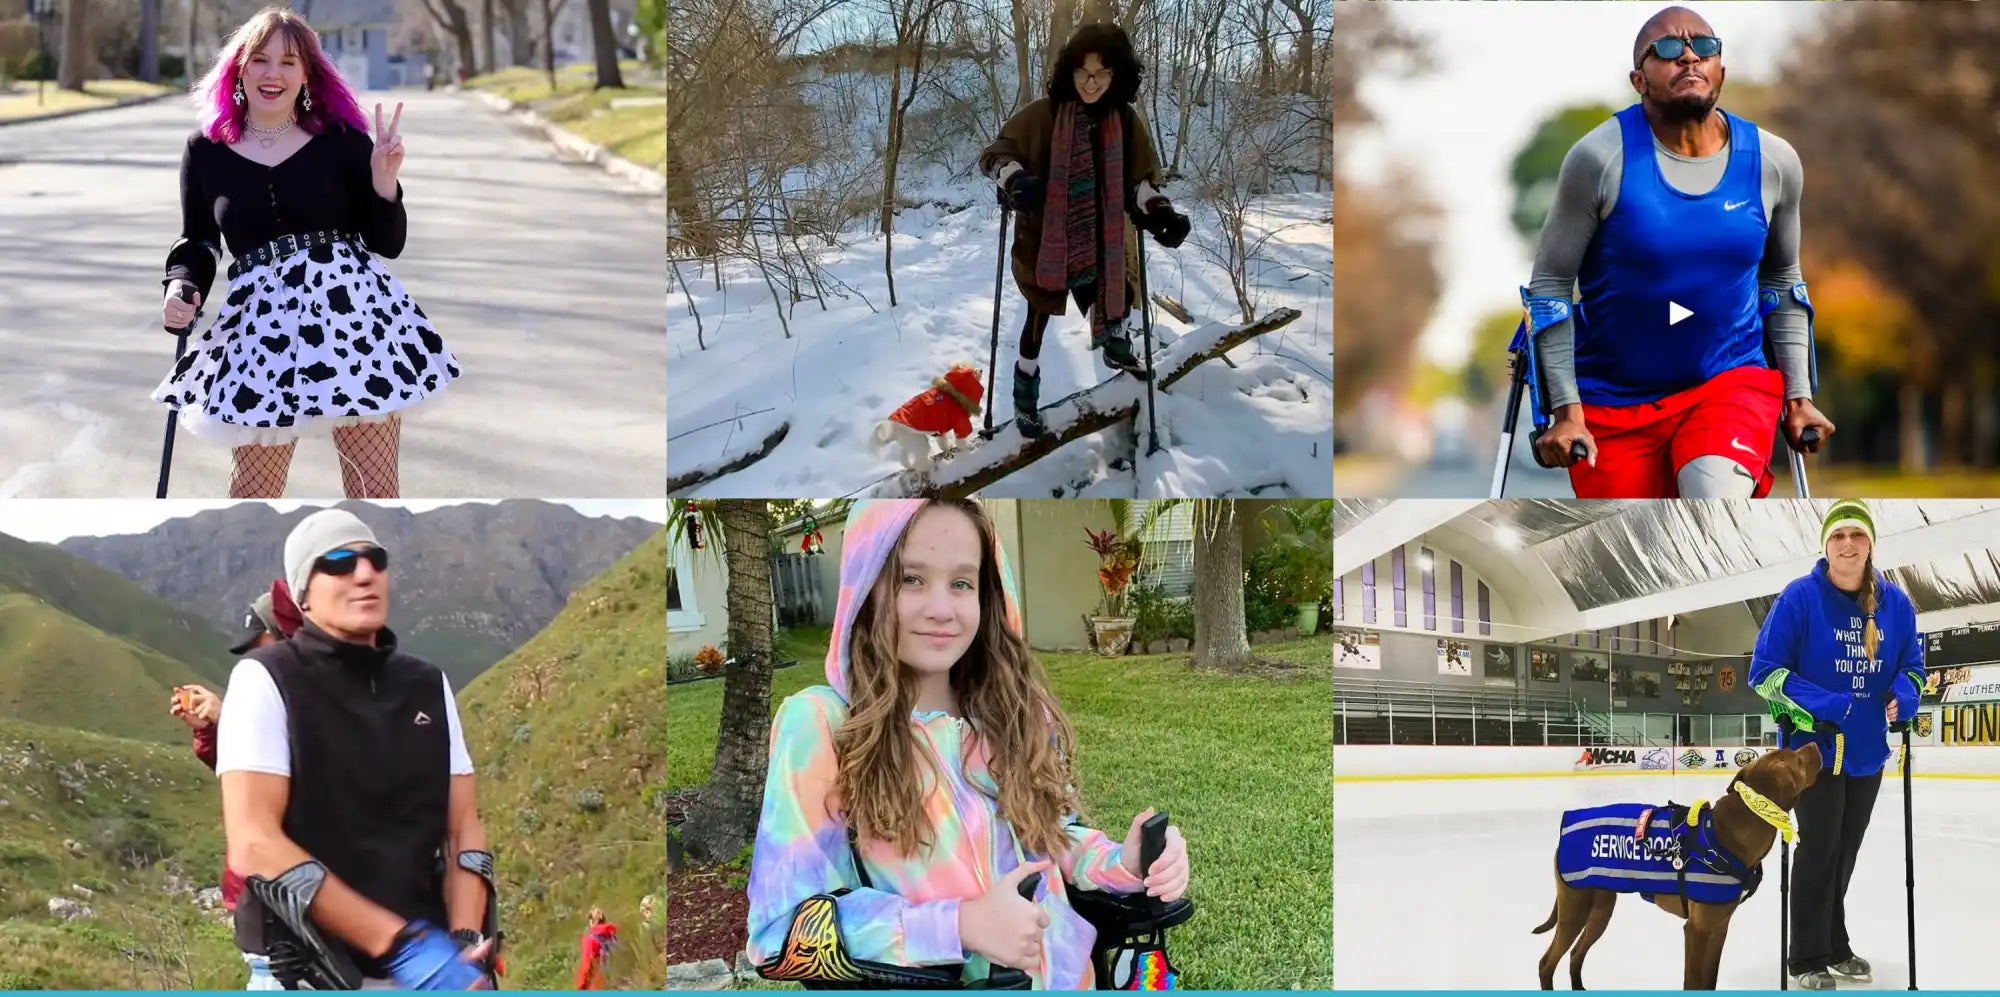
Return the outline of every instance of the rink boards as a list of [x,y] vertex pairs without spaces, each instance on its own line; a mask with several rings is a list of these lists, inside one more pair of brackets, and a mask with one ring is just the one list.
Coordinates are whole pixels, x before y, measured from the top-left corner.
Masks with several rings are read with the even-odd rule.
[[[1736,746],[1610,748],[1484,746],[1344,745],[1335,748],[1335,783],[1441,780],[1660,775],[1734,771],[1766,748]],[[1911,772],[1914,778],[2000,780],[2000,746],[1980,745],[1918,744]],[[1893,743],[1888,773],[1900,776],[1900,743]]]

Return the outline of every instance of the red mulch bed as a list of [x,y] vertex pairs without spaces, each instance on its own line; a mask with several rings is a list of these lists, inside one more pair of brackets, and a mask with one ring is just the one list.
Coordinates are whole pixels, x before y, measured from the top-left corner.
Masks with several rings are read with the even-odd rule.
[[[730,882],[744,883],[748,870],[730,866],[711,868],[672,868],[672,857],[667,881],[668,925],[666,953],[668,966],[709,959],[723,959],[733,967],[747,940],[748,901],[746,887]],[[680,827],[699,793],[699,786],[673,791],[665,801],[667,825]]]
[[733,966],[747,941],[747,890],[741,886],[732,887],[730,879],[744,876],[743,871],[731,868],[709,869],[689,868],[673,873],[668,878],[668,912],[667,963],[673,965],[714,958],[722,959]]

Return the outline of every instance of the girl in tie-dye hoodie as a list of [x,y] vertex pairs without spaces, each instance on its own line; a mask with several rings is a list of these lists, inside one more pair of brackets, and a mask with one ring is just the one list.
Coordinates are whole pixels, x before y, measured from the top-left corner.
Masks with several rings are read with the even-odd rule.
[[[1122,844],[1078,821],[1073,731],[1024,641],[1013,583],[991,522],[974,502],[901,500],[860,503],[850,512],[844,533],[838,604],[826,664],[827,683],[789,696],[778,710],[749,884],[749,958],[758,965],[926,967],[963,964],[962,981],[984,981],[994,963],[1025,970],[1038,988],[1087,989],[1094,985],[1090,956],[1095,930],[1070,907],[1063,885],[1176,900],[1187,887],[1188,854],[1178,829],[1169,828],[1167,849],[1144,880],[1137,874],[1139,825],[1153,810],[1137,815]],[[1015,892],[1023,878],[1039,881],[1031,904]],[[825,920],[830,903],[839,940],[835,952]]]

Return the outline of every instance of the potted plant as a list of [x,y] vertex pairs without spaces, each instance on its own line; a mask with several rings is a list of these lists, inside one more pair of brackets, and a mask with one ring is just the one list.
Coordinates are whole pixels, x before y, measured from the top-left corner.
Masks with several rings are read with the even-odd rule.
[[1140,563],[1139,544],[1136,538],[1120,538],[1114,530],[1099,532],[1086,528],[1087,543],[1099,556],[1098,582],[1103,596],[1098,606],[1098,615],[1088,617],[1094,648],[1098,654],[1108,656],[1123,655],[1130,641],[1135,621],[1128,613],[1128,589]]
[[1279,507],[1286,520],[1284,529],[1273,539],[1270,558],[1274,585],[1283,593],[1282,601],[1294,607],[1299,635],[1310,635],[1317,632],[1320,602],[1330,595],[1333,578],[1331,500],[1319,500],[1300,504],[1289,503]]

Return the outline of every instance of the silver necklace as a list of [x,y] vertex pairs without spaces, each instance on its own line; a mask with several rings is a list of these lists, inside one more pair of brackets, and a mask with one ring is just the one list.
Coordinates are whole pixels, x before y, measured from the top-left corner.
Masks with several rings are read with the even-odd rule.
[[289,131],[295,123],[295,118],[289,118],[284,125],[274,128],[265,128],[255,125],[246,118],[245,124],[251,131],[256,133],[262,147],[269,148],[277,141],[278,137]]

